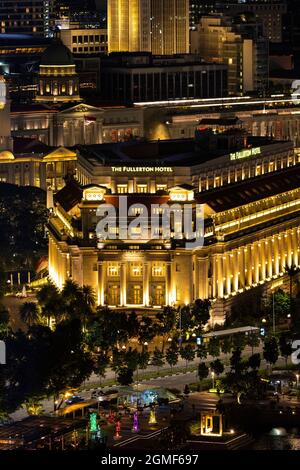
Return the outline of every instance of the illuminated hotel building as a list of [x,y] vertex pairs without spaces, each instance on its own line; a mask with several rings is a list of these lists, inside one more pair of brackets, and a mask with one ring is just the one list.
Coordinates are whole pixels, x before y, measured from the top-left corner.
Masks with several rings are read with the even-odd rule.
[[[186,141],[164,142],[159,150],[158,143],[129,144],[89,146],[79,148],[77,176],[81,184],[72,181],[54,196],[54,205],[49,224],[49,275],[60,289],[69,277],[81,285],[90,285],[96,290],[99,305],[148,311],[155,311],[165,305],[185,305],[198,298],[213,300],[212,323],[222,323],[237,296],[255,287],[280,280],[287,264],[299,265],[300,242],[299,194],[300,166],[294,154],[291,143],[261,141],[259,148],[251,138],[244,149],[226,152],[210,151],[200,142],[193,152]],[[169,239],[146,237],[142,240],[118,239],[119,225],[108,228],[115,239],[109,240],[97,239],[96,226],[100,219],[95,212],[105,202],[119,208],[119,195],[128,195],[128,206],[141,202],[148,211],[144,215],[149,222],[150,204],[190,204],[195,208],[196,203],[204,205],[204,248],[187,247],[184,240],[175,240],[174,235],[178,223],[174,217]],[[216,177],[214,189],[198,188],[205,172],[205,164],[217,168],[224,179]],[[134,215],[142,215],[139,209]]]
[[159,55],[189,53],[189,0],[108,0],[108,48],[109,52],[140,52],[144,51]]
[[51,30],[53,19],[53,0],[24,0],[20,1],[10,0],[0,1],[0,17],[1,33],[21,33],[38,35],[47,37],[51,35]]

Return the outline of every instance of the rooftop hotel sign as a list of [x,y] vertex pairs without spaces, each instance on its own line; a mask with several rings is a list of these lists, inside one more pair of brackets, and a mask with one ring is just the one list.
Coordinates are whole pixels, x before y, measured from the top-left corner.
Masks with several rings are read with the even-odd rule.
[[231,153],[230,156],[231,161],[239,160],[255,156],[260,155],[262,152],[260,147],[256,148],[255,148],[243,150],[235,153]]
[[174,169],[170,167],[155,167],[151,166],[145,167],[141,167],[135,166],[137,167],[122,166],[118,166],[116,167],[112,167],[112,172],[115,173],[128,173],[126,174],[133,173],[173,173]]

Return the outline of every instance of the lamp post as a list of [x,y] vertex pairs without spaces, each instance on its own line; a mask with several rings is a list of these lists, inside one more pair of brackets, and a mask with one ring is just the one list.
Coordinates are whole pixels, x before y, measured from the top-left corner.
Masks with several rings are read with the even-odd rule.
[[215,387],[215,372],[213,371],[212,370],[211,375],[213,383],[213,390]]
[[297,372],[296,377],[296,382],[297,380],[296,384],[297,390],[299,387],[299,375]]

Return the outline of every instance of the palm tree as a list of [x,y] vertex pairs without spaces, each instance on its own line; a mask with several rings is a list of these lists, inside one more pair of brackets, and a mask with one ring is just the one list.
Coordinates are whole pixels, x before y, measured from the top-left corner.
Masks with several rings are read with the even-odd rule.
[[82,291],[84,301],[87,305],[93,309],[95,308],[96,304],[96,298],[95,293],[92,287],[90,286],[83,286]]
[[82,304],[81,308],[80,315],[83,325],[83,329],[85,330],[86,328],[86,324],[88,319],[95,310],[96,304],[96,298],[95,293],[92,287],[90,286],[84,286],[81,290],[81,294]]
[[39,304],[44,305],[48,303],[53,297],[57,297],[59,296],[59,292],[56,286],[50,282],[45,285],[38,291],[37,296],[36,296],[39,303]]
[[79,285],[71,279],[68,279],[65,283],[62,290],[61,294],[63,298],[64,302],[67,306],[76,306],[78,300],[82,298],[81,297],[82,291]]
[[53,316],[56,320],[63,315],[63,307],[61,294],[55,285],[51,283],[48,283],[40,289],[37,295],[37,299],[41,307],[41,313],[43,317],[47,318],[48,327],[50,325],[50,321]]
[[20,308],[20,316],[21,320],[29,326],[29,329],[33,324],[37,323],[39,316],[39,309],[37,304],[33,302],[25,302]]

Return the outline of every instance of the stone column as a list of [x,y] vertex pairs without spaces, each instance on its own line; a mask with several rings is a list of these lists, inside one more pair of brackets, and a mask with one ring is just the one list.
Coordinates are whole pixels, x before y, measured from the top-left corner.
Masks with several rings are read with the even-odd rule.
[[167,306],[170,304],[170,297],[171,291],[170,293],[171,281],[171,262],[167,261],[169,262],[166,262],[166,283],[165,287],[166,291],[165,297],[165,302]]
[[121,275],[120,290],[121,306],[126,306],[127,302],[127,274],[126,269],[127,267],[126,262],[122,262],[121,265]]
[[98,302],[99,306],[103,306],[105,305],[104,292],[104,262],[102,261],[101,260],[98,264]]
[[150,279],[149,268],[149,262],[144,262],[143,269],[143,300],[144,306],[149,306],[149,283]]

